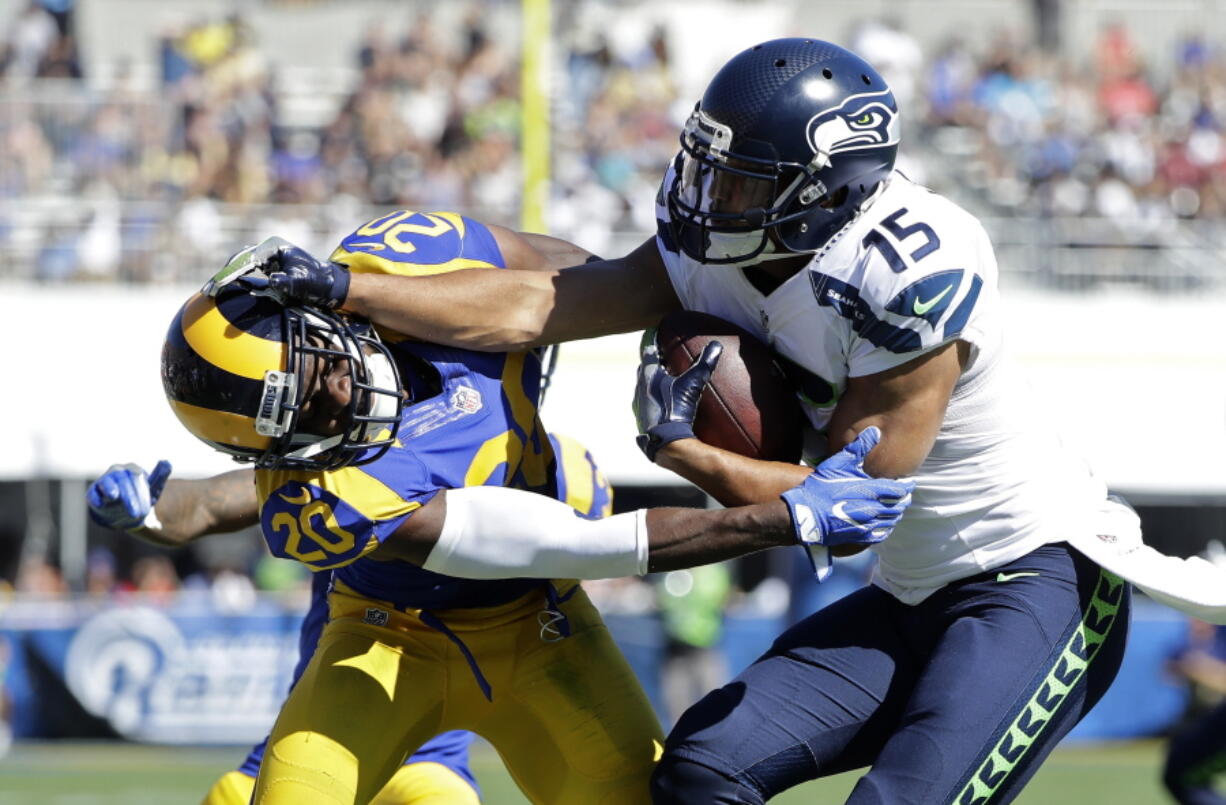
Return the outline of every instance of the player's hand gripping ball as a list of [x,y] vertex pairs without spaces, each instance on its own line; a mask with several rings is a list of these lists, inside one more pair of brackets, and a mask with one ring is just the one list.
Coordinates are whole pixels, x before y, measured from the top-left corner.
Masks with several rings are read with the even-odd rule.
[[694,311],[680,311],[665,317],[656,328],[655,340],[661,365],[673,375],[680,375],[700,357],[708,345],[717,341],[722,347],[722,354],[711,372],[693,418],[693,435],[706,443],[750,458],[797,463],[801,454],[805,417],[793,389],[768,346],[743,328],[715,316]]
[[720,358],[722,347],[718,342],[710,342],[693,362],[675,376],[662,368],[652,332],[648,331],[644,338],[633,406],[640,434],[637,438],[638,445],[650,460],[654,461],[658,450],[665,445],[677,440],[695,437],[694,420],[703,391]]

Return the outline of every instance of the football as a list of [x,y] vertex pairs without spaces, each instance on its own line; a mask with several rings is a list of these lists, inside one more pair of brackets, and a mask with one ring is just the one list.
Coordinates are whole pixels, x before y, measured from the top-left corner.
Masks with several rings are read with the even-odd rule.
[[700,401],[694,424],[695,435],[704,442],[751,458],[795,463],[800,460],[804,415],[793,391],[768,346],[743,328],[716,316],[694,311],[680,311],[665,317],[657,327],[656,340],[662,365],[674,376],[686,370],[709,342],[720,341],[723,352]]

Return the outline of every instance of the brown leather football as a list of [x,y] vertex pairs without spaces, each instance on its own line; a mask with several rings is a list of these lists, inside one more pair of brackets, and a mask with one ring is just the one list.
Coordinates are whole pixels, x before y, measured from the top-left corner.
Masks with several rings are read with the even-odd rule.
[[804,415],[793,391],[768,346],[743,328],[715,316],[695,311],[682,311],[668,315],[658,325],[656,339],[662,365],[674,376],[685,371],[710,341],[720,341],[723,352],[700,401],[694,424],[695,435],[704,442],[751,458],[798,463],[801,453]]

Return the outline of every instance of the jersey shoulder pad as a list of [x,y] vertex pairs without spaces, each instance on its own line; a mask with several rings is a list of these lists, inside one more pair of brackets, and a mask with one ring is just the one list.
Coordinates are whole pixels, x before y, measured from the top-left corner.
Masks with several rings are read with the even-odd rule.
[[[386,476],[381,478],[365,472],[366,467],[348,467],[323,473],[257,471],[257,489],[261,500],[260,515],[261,529],[270,550],[275,556],[297,560],[314,570],[327,570],[347,565],[376,549],[405,519],[430,499],[437,490],[429,485],[420,469],[414,473],[411,467],[402,468],[400,488],[389,485]],[[415,475],[417,483],[408,482]],[[370,466],[385,464],[382,460]]]
[[860,234],[858,285],[863,300],[893,323],[923,335],[921,347],[934,339],[939,342],[956,336],[969,319],[986,278],[994,275],[994,261],[985,233],[976,219],[955,205],[917,185],[910,184],[905,193],[887,195],[880,200],[887,207],[875,217],[877,222]]
[[892,185],[873,205],[855,229],[861,261],[865,261],[865,269],[877,273],[902,274],[909,271],[922,270],[934,261],[940,262],[959,246],[955,227],[951,227],[948,212],[938,196],[909,183],[900,189]]
[[436,212],[422,213],[401,209],[368,222],[343,239],[330,256],[332,261],[346,265],[354,272],[422,276],[469,268],[504,268],[505,263],[492,232],[484,224],[454,212]]

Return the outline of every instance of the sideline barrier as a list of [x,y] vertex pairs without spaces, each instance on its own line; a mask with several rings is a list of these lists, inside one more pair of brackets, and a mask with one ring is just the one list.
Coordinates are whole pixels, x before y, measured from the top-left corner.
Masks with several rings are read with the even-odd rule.
[[[23,601],[0,612],[0,657],[9,656],[3,688],[12,705],[14,735],[18,738],[114,737],[153,743],[182,744],[243,744],[264,737],[284,698],[296,656],[301,610],[265,597],[241,615],[220,611],[204,596],[186,595],[163,607],[138,599],[120,603]],[[1110,692],[1073,732],[1073,739],[1121,739],[1161,733],[1179,719],[1187,703],[1186,689],[1164,667],[1186,641],[1187,624],[1180,616],[1147,600],[1137,600],[1125,662]],[[606,622],[657,709],[662,714],[659,673],[664,651],[663,632],[654,616],[606,614]],[[785,626],[783,619],[732,615],[727,618],[722,647],[732,674],[740,671],[768,647]]]

